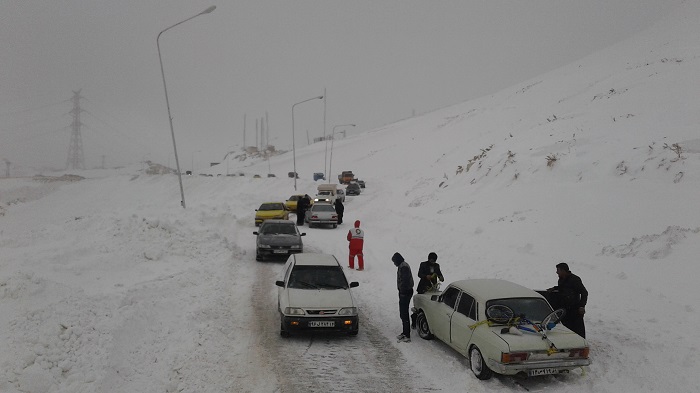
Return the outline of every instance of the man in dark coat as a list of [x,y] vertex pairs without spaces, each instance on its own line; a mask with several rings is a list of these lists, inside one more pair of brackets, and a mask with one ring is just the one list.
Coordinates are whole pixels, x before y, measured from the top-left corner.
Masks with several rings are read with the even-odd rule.
[[304,225],[304,221],[305,213],[308,208],[310,204],[310,200],[306,194],[304,197],[300,197],[298,201],[297,202],[297,213],[296,211],[297,219],[297,226],[302,226]]
[[342,224],[344,211],[344,206],[342,202],[339,198],[336,198],[334,206],[336,212],[338,216],[338,222],[337,222],[339,225]]
[[409,307],[411,299],[413,295],[413,287],[414,283],[410,267],[405,261],[401,254],[397,252],[392,256],[392,261],[397,267],[397,287],[399,294],[399,305],[400,317],[402,321],[402,333],[397,336],[397,340],[400,342],[410,342],[410,324]]
[[588,293],[580,278],[569,270],[568,264],[564,263],[560,263],[556,265],[556,272],[559,277],[557,286],[547,289],[553,296],[555,307],[565,309],[566,313],[561,322],[567,327],[585,339],[585,327],[583,317],[585,313],[585,307],[587,303]]
[[[433,287],[437,282],[438,278],[442,282],[444,281],[444,277],[441,272],[439,264],[437,262],[437,255],[434,251],[428,254],[428,260],[421,263],[417,275],[420,280],[417,287],[416,292],[419,294],[425,293],[428,289]],[[411,313],[411,328],[416,329],[416,313]]]

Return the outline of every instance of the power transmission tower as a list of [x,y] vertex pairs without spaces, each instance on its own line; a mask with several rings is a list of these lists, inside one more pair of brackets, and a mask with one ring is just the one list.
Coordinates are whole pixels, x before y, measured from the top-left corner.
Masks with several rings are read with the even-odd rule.
[[73,169],[85,169],[81,129],[80,114],[82,111],[80,107],[80,99],[83,98],[79,95],[81,90],[73,91],[74,94],[72,98],[73,108],[70,113],[73,115],[72,130],[70,140],[66,169],[70,168]]

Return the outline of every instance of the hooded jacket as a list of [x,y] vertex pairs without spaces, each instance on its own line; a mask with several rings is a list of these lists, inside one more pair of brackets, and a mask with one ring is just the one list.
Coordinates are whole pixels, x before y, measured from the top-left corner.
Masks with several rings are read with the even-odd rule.
[[405,261],[403,257],[397,252],[392,256],[392,261],[397,267],[397,288],[400,296],[412,296],[414,283],[410,267]]

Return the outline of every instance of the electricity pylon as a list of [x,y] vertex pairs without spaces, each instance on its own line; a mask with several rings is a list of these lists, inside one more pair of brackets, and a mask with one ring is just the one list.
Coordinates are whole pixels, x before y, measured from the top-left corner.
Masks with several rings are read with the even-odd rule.
[[73,108],[70,113],[73,115],[72,129],[66,166],[66,169],[85,169],[81,129],[80,114],[82,110],[80,107],[80,90],[72,92],[75,94],[72,96]]

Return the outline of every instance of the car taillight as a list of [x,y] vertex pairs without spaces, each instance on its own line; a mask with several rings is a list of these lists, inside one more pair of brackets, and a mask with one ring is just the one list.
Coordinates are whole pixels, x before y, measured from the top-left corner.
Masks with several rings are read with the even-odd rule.
[[337,219],[337,215],[332,215],[332,219]]
[[569,352],[569,357],[574,358],[588,358],[589,356],[589,349],[590,348],[586,347],[585,348],[581,348],[571,349]]
[[316,215],[312,215],[312,217],[310,218],[314,219],[318,219],[318,216]]
[[526,361],[528,357],[528,353],[526,352],[519,352],[517,353],[502,353],[501,358],[501,363],[507,364],[510,363],[516,363]]

